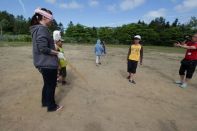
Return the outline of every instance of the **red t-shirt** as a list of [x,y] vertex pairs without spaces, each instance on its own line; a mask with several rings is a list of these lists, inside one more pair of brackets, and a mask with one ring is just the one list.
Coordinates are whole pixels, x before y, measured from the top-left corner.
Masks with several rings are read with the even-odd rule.
[[[197,49],[191,49],[187,49],[185,56],[185,59],[188,60],[197,60]],[[195,42],[187,42],[186,45],[189,46],[195,46],[197,48],[197,42],[193,43]]]

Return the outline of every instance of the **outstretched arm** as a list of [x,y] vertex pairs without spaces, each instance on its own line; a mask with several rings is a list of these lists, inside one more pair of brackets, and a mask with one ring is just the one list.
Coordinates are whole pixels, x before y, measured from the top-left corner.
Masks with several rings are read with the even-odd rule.
[[180,42],[176,43],[175,44],[176,47],[179,47],[187,49],[197,49],[197,46],[188,46],[185,41],[181,43]]
[[197,47],[195,46],[187,46],[185,43],[184,45],[180,45],[179,47],[187,49],[195,49],[193,50],[197,49]]

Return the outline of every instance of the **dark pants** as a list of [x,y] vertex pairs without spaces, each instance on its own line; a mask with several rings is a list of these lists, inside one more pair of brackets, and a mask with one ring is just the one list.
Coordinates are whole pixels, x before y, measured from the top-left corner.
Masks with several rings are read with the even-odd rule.
[[43,77],[44,84],[42,92],[42,104],[43,106],[47,106],[48,107],[48,111],[50,111],[55,110],[57,106],[55,102],[55,91],[57,79],[57,69],[51,69],[43,68],[41,69],[40,70],[40,71]]
[[184,58],[181,62],[181,65],[179,71],[179,75],[185,75],[186,72],[186,78],[191,79],[195,71],[196,66],[197,64],[197,60],[192,60],[194,61],[190,60],[186,60]]
[[127,71],[127,72],[135,74],[136,72],[137,67],[138,63],[138,61],[130,60],[128,60]]

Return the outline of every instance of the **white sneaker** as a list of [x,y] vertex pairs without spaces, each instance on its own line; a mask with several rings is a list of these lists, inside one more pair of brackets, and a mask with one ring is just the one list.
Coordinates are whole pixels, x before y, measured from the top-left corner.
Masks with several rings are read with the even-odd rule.
[[183,84],[183,82],[179,81],[175,81],[175,84]]
[[187,88],[187,83],[184,83],[179,86],[182,88]]

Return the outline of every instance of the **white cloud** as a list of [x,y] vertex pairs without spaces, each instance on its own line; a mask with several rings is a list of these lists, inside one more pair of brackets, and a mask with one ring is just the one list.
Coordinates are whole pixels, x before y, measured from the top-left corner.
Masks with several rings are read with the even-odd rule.
[[52,4],[56,3],[56,0],[44,0],[47,2]]
[[70,9],[79,9],[83,8],[83,5],[79,3],[75,2],[77,1],[72,1],[69,3],[63,3],[59,5],[61,8]]
[[143,20],[148,23],[152,20],[156,18],[157,17],[166,17],[167,10],[165,8],[161,8],[157,10],[154,10],[150,11],[144,15],[141,19],[142,20]]
[[120,9],[124,11],[131,10],[145,3],[145,0],[122,0],[122,2],[120,4]]
[[175,5],[175,10],[179,12],[186,12],[197,8],[197,0],[184,0],[182,3],[176,6]]
[[166,16],[166,12],[167,10],[163,8],[159,8],[161,9],[155,10],[150,11],[146,14],[145,15],[146,18],[150,18],[153,19],[151,18],[161,17],[165,17]]
[[89,0],[89,3],[88,3],[90,7],[94,7],[99,5],[99,1],[97,0]]

